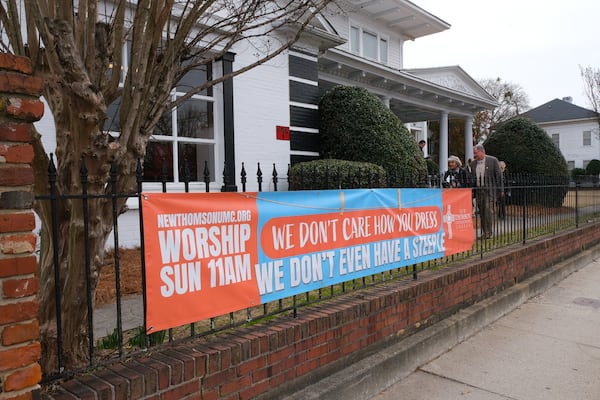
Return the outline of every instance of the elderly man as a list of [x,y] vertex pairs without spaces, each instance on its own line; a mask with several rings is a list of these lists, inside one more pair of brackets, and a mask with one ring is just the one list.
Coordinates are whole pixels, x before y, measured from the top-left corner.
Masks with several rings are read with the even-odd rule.
[[492,156],[486,155],[485,149],[482,144],[478,144],[473,148],[474,159],[471,163],[471,173],[477,206],[479,210],[481,219],[482,237],[486,239],[491,239],[493,235],[493,219],[495,215],[495,209],[496,201],[504,196],[504,192],[502,174],[498,159]]

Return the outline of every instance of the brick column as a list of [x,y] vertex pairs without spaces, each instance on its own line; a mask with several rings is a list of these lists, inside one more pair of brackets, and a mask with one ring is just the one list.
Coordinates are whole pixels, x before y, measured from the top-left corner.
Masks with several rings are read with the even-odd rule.
[[37,398],[42,374],[39,362],[41,351],[39,340],[38,307],[37,295],[38,291],[37,260],[35,254],[37,236],[34,232],[35,218],[32,210],[34,173],[32,166],[34,154],[31,143],[32,123],[40,119],[43,113],[43,104],[39,98],[42,86],[41,79],[31,76],[32,67],[29,59],[0,53],[0,400],[8,399],[21,400]]

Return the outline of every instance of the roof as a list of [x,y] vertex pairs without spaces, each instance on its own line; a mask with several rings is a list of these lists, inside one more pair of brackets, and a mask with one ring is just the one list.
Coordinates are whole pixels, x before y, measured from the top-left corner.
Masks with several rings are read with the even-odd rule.
[[450,24],[421,8],[408,0],[343,0],[340,4],[346,3],[350,8],[346,11],[357,12],[366,15],[402,36],[404,40],[414,40],[417,38],[441,32],[450,28]]
[[412,69],[404,69],[403,71],[421,78],[438,85],[461,92],[479,97],[488,101],[496,107],[498,105],[496,99],[491,95],[475,80],[458,65]]
[[588,119],[598,118],[599,114],[593,111],[576,105],[564,100],[557,99],[551,101],[541,105],[522,114],[519,116],[531,119],[534,123],[541,123],[565,121]]
[[494,108],[498,105],[497,101],[482,88],[458,66],[441,67],[416,70],[398,70],[363,58],[343,50],[334,48],[326,50],[319,58],[319,86],[326,89],[338,85],[351,85],[363,87],[372,93],[390,100],[390,109],[404,122],[414,122],[430,120],[439,120],[441,111],[444,110],[449,113],[450,118],[459,118],[472,115],[481,110]]

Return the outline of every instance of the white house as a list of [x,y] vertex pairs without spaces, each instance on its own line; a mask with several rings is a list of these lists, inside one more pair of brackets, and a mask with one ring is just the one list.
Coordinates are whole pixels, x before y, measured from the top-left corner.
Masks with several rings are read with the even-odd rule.
[[[410,70],[404,69],[403,43],[449,29],[451,25],[408,0],[343,0],[317,17],[292,48],[268,62],[195,96],[170,114],[156,130],[147,149],[144,191],[161,190],[156,163],[150,161],[155,155],[170,162],[168,191],[182,191],[184,187],[179,175],[185,158],[191,166],[196,178],[190,185],[190,190],[204,190],[203,173],[205,162],[210,172],[210,190],[241,190],[238,184],[242,163],[248,174],[247,191],[258,190],[255,176],[258,162],[264,175],[262,190],[272,190],[271,172],[274,166],[280,177],[284,178],[289,164],[317,158],[319,141],[318,100],[323,93],[336,85],[351,85],[364,87],[377,96],[409,127],[416,141],[427,138],[425,121],[436,120],[440,122],[440,138],[439,161],[448,159],[448,119],[465,119],[465,154],[472,154],[472,116],[479,111],[495,107],[498,102],[459,66],[453,66]],[[248,64],[255,60],[253,48],[237,46],[221,60],[185,78],[192,79],[196,85],[209,75],[215,76]],[[52,118],[48,115],[38,125],[41,132],[52,131]],[[137,230],[133,215],[130,222],[119,223],[121,229]],[[54,151],[55,144],[51,135],[44,138],[47,151]],[[191,120],[190,116],[196,116],[185,132],[180,132],[182,119]],[[110,118],[106,130],[119,131],[118,121]],[[180,82],[172,96],[178,96],[185,91],[186,82]],[[224,185],[222,172],[225,164],[230,177]],[[282,178],[278,190],[285,190],[288,183]],[[117,104],[109,108],[109,115],[116,115]],[[125,242],[128,235],[119,233],[121,240]]]
[[524,113],[520,116],[528,118],[534,122],[545,131],[559,148],[567,162],[569,170],[576,168],[585,168],[592,159],[600,159],[600,140],[599,131],[600,115],[593,111],[573,104],[570,96],[562,99],[555,99],[539,106]]

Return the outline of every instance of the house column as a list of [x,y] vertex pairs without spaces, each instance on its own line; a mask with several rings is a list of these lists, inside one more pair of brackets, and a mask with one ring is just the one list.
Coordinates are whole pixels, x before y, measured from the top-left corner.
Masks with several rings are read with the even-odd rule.
[[448,148],[448,111],[442,111],[440,118],[440,136],[439,159],[439,171],[441,175],[447,170]]
[[[224,138],[224,151],[225,163],[223,171],[223,177],[224,181],[222,186],[221,191],[226,192],[237,192],[235,166],[235,149],[234,140],[235,136],[234,129],[233,88],[233,77],[223,81],[223,120]],[[224,76],[233,72],[233,62],[235,58],[235,53],[227,52],[222,58],[222,72]]]
[[386,108],[390,109],[390,99],[391,101],[390,97],[385,96],[387,97],[382,97],[381,99],[383,103],[386,107]]
[[464,133],[465,143],[465,158],[464,162],[466,167],[468,159],[473,157],[473,116],[469,116],[465,118],[465,129]]

